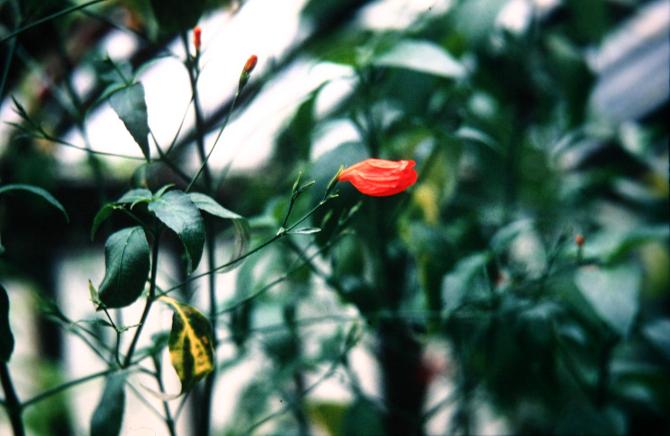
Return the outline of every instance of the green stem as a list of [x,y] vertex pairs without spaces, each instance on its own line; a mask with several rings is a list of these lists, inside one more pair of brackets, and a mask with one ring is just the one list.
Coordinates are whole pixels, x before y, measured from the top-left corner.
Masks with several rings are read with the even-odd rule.
[[[14,56],[14,52],[16,47],[16,39],[12,39],[9,43],[9,48],[6,55],[4,68],[2,73],[2,77],[0,80],[0,101],[4,100],[4,93],[6,82],[9,76],[10,67]],[[10,6],[13,10],[12,12],[14,16],[14,25],[18,26],[21,20],[21,16],[19,7],[15,0],[10,2]]]
[[47,390],[30,399],[23,402],[22,407],[26,408],[43,400],[70,388],[94,379],[105,376],[117,371],[117,368],[112,368],[105,370],[88,375],[81,378],[70,381]]
[[[205,132],[204,121],[197,84],[197,78],[199,73],[198,58],[190,57],[187,35],[184,31],[181,36],[184,47],[187,54],[186,67],[189,77],[194,108],[197,150],[201,162],[201,166],[187,187],[186,193],[192,188],[201,173],[204,175],[206,192],[212,196],[212,178],[208,162],[214,147],[207,154],[205,150]],[[206,436],[210,434],[210,421],[214,383],[216,379],[216,364],[213,371],[207,376],[201,397],[202,401],[197,410],[200,416],[197,420],[196,434]],[[217,313],[216,290],[216,278],[214,274],[208,276],[209,312],[209,319],[213,333],[213,348],[217,348]],[[211,219],[207,216],[205,220],[206,232],[206,245],[208,269],[212,270],[216,267],[215,248],[215,236],[214,227]]]
[[[164,420],[168,429],[170,436],[176,436],[176,433],[174,424],[174,420],[170,410],[169,405],[167,401],[163,400],[162,402],[165,415]],[[154,356],[153,359],[154,366],[156,370],[154,374],[156,380],[159,387],[160,392],[164,394],[165,392],[164,384],[161,375],[161,366],[158,358]]]
[[227,268],[251,256],[271,244],[284,237],[299,225],[311,216],[331,199],[336,197],[334,196],[328,196],[311,209],[302,217],[286,229],[282,229],[276,234],[274,236],[245,253],[231,260],[208,271],[199,274],[191,275],[190,277],[178,284],[161,292],[160,296],[166,295],[174,291],[191,282],[219,271]]
[[181,36],[184,47],[187,54],[187,58],[185,65],[188,73],[193,101],[194,111],[197,150],[201,163],[201,167],[186,188],[186,192],[190,191],[201,172],[203,174],[207,191],[211,194],[212,180],[210,170],[207,164],[208,157],[205,150],[204,137],[205,132],[204,121],[199,95],[197,88],[197,81],[198,67],[194,59],[189,53],[189,47],[187,35],[184,31]]
[[23,407],[18,398],[14,388],[13,382],[10,375],[6,361],[0,364],[0,379],[5,395],[5,407],[10,419],[11,425],[13,430],[14,436],[21,436],[25,435],[25,431],[21,415]]
[[151,307],[156,297],[156,282],[158,266],[159,241],[160,235],[160,231],[157,231],[153,244],[152,250],[150,283],[149,294],[138,326],[134,336],[133,337],[127,353],[124,360],[122,367],[127,368],[131,363],[135,348]]

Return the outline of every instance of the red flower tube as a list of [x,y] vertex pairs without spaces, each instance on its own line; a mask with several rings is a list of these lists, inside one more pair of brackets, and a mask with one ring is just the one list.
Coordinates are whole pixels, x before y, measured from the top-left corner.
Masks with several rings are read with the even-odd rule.
[[347,181],[352,183],[357,190],[366,195],[379,197],[394,195],[403,191],[415,183],[417,179],[417,174],[415,170],[415,161],[411,160],[405,160],[395,161],[380,159],[366,159],[343,170],[338,177],[338,181]]

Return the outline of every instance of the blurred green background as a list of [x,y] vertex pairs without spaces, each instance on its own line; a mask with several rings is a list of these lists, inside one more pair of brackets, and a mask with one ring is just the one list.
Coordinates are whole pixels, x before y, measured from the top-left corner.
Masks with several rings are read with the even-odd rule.
[[[368,157],[416,160],[420,180],[405,193],[390,198],[365,198],[348,185],[337,185],[341,195],[305,224],[320,229],[319,233],[293,236],[258,253],[237,269],[219,277],[220,307],[246,297],[281,276],[279,286],[222,316],[212,434],[666,434],[670,429],[670,288],[668,144],[670,2],[658,0],[281,1],[104,1],[64,14],[59,13],[84,1],[0,1],[1,78],[0,183],[28,183],[45,188],[61,201],[71,216],[68,223],[36,197],[13,194],[0,196],[0,277],[11,298],[10,320],[18,348],[10,363],[23,397],[100,368],[95,355],[77,354],[73,340],[79,326],[98,317],[88,301],[87,278],[101,278],[104,238],[125,221],[111,220],[91,243],[90,226],[99,207],[133,187],[186,186],[175,169],[159,161],[148,164],[107,103],[111,63],[145,86],[149,125],[164,150],[171,143],[172,162],[189,175],[198,169],[190,91],[179,34],[199,23],[203,30],[202,74],[198,81],[209,148],[230,107],[240,70],[249,54],[259,54],[259,65],[239,100],[211,163],[218,201],[249,219],[251,247],[272,237],[281,223],[296,176],[317,182],[295,205],[297,217],[317,204],[337,169]],[[25,410],[27,426],[33,434],[84,434],[102,385],[86,384]],[[232,230],[225,224],[212,227],[221,263],[231,255]],[[168,246],[174,260],[162,272],[165,284],[183,279],[177,243]],[[193,400],[180,420],[180,434],[196,434],[198,402]],[[149,411],[140,401],[121,432],[131,434]],[[197,306],[203,304],[197,283],[184,296]],[[87,153],[86,149],[134,156],[137,160]],[[8,420],[1,416],[0,430],[9,432]],[[22,120],[12,97],[26,110]],[[157,420],[151,434],[164,432]],[[157,400],[139,389],[149,403]]]

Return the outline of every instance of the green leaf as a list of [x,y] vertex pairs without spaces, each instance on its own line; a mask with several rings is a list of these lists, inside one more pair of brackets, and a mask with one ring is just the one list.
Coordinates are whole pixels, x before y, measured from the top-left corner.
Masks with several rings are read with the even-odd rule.
[[345,435],[360,434],[364,434],[368,433],[373,429],[378,429],[375,431],[379,431],[384,427],[381,412],[376,405],[366,398],[360,397],[352,404],[345,414],[341,433]]
[[203,250],[205,238],[204,226],[202,218],[198,209],[187,194],[181,191],[172,190],[166,193],[161,197],[155,199],[148,205],[149,210],[161,221],[178,235],[185,248],[187,260],[187,272],[189,273],[196,268],[200,260]]
[[491,239],[490,244],[491,249],[498,253],[500,253],[507,249],[509,246],[518,236],[531,230],[534,223],[532,219],[521,219],[516,221],[515,221],[508,224],[498,230]]
[[112,204],[105,204],[98,212],[94,218],[90,233],[91,241],[93,241],[96,233],[99,228],[102,224],[111,214],[116,207]]
[[6,291],[2,285],[0,285],[0,362],[7,362],[9,361],[14,348],[14,339],[9,322],[9,299]]
[[374,65],[408,69],[419,72],[449,78],[458,78],[465,75],[465,70],[463,66],[451,56],[448,52],[438,45],[428,41],[414,40],[404,40],[397,44],[392,48],[374,59],[373,61]]
[[476,128],[465,126],[461,126],[455,133],[456,138],[466,141],[471,141],[476,143],[480,143],[488,147],[494,151],[498,153],[502,154],[504,151],[500,144],[493,138],[487,134],[480,130]]
[[150,202],[153,198],[152,192],[147,189],[141,188],[139,189],[133,189],[127,192],[118,199],[116,203],[127,204],[131,204],[133,205],[139,202]]
[[188,391],[199,380],[214,370],[213,334],[210,322],[203,314],[193,307],[179,302],[169,297],[162,296],[160,300],[169,305],[174,312],[172,320],[172,327],[168,343],[171,362],[182,384],[181,393]]
[[222,206],[212,198],[204,194],[203,193],[188,193],[190,199],[197,208],[210,214],[225,219],[242,219],[243,217],[227,209]]
[[156,19],[162,31],[169,33],[175,33],[190,30],[196,25],[206,6],[206,0],[192,0],[188,1],[176,0],[151,0],[151,5]]
[[116,373],[109,376],[106,381],[104,391],[91,419],[90,434],[97,436],[116,436],[120,434],[123,418],[125,403],[125,393],[124,388],[126,375],[123,373]]
[[670,360],[670,319],[663,318],[661,319],[657,319],[649,323],[643,328],[642,332],[646,339],[660,352],[664,355],[666,359]]
[[317,233],[321,231],[321,229],[316,227],[306,227],[304,228],[300,228],[292,230],[287,233],[294,234],[302,234],[307,235]]
[[147,116],[147,110],[143,86],[139,83],[135,83],[114,93],[110,98],[110,104],[121,120],[135,141],[140,147],[143,154],[147,160],[150,160],[150,152],[148,139],[149,131]]
[[576,272],[575,281],[578,288],[598,316],[614,330],[622,336],[626,336],[629,332],[639,307],[639,295],[641,280],[639,269],[628,265],[622,265],[611,268],[583,267]]
[[96,308],[101,306],[101,302],[99,296],[98,290],[95,287],[90,279],[88,281],[89,294],[89,298]]
[[105,251],[105,260],[106,270],[104,279],[99,288],[99,297],[104,306],[111,308],[118,308],[127,306],[134,302],[142,293],[150,268],[150,258],[149,246],[143,229],[139,225],[118,231],[111,235],[106,242]]
[[452,271],[444,277],[442,284],[442,297],[445,312],[450,313],[458,308],[463,302],[480,296],[482,288],[485,288],[483,275],[490,256],[488,253],[476,253],[461,260],[457,263]]
[[32,185],[24,184],[8,184],[0,187],[0,194],[11,191],[19,190],[29,192],[38,196],[39,196],[56,208],[62,212],[68,222],[69,222],[69,217],[65,209],[61,203],[54,197],[50,193],[43,189]]

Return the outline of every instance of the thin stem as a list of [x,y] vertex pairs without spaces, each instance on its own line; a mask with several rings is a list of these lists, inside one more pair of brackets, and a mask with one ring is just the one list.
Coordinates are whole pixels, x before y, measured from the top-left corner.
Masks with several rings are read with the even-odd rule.
[[234,96],[228,112],[225,119],[218,132],[214,142],[211,148],[207,154],[201,166],[191,181],[189,185],[186,190],[188,192],[195,183],[201,174],[205,171],[207,167],[207,163],[220,139],[222,134],[226,127],[235,108],[239,95],[239,89]]
[[26,408],[43,400],[70,388],[100,377],[106,376],[117,371],[117,368],[112,368],[101,371],[70,381],[47,390],[23,402],[21,407]]
[[251,250],[228,262],[215,268],[212,270],[198,274],[192,275],[190,277],[178,284],[161,292],[160,296],[166,295],[174,291],[191,282],[214,273],[218,271],[229,267],[249,257],[282,237],[284,235],[276,235],[260,244]]
[[185,64],[189,77],[193,102],[194,110],[197,151],[202,165],[187,187],[185,192],[189,192],[202,171],[205,179],[205,185],[208,191],[211,191],[212,183],[211,173],[207,164],[208,157],[205,151],[204,137],[205,133],[204,120],[199,95],[197,88],[197,80],[198,72],[197,59],[192,58],[189,51],[189,45],[186,32],[182,32],[181,36],[187,58]]
[[[162,402],[165,415],[164,419],[169,432],[171,436],[176,436],[174,421],[168,402],[164,399]],[[165,389],[163,381],[161,375],[161,366],[159,361],[157,357],[153,355],[153,362],[156,372],[155,370],[154,376],[157,382],[159,389],[162,394],[165,394]]]
[[11,425],[13,430],[14,436],[23,436],[25,431],[21,415],[23,407],[18,398],[8,368],[6,361],[0,364],[0,379],[5,395],[5,407],[10,419]]
[[55,13],[49,15],[19,28],[0,38],[0,43],[2,43],[9,39],[14,37],[19,34],[25,31],[44,23],[70,13],[108,0],[91,0],[91,1],[81,4],[71,6]]
[[152,412],[157,418],[163,420],[164,418],[160,412],[146,399],[144,395],[142,395],[132,384],[128,383],[127,384],[133,394],[144,404],[146,408]]
[[[14,52],[16,47],[16,39],[12,39],[9,43],[9,47],[6,54],[5,63],[1,79],[0,80],[0,101],[4,100],[4,93],[6,82],[8,78],[11,64],[14,56]],[[14,10],[12,10],[14,21],[14,25],[18,27],[21,18],[20,10],[15,0],[10,2],[10,7]]]
[[103,308],[104,312],[115,331],[116,338],[114,350],[114,359],[119,366],[123,364],[120,359],[120,352],[121,332],[112,319],[107,309]]
[[104,156],[120,158],[131,160],[145,161],[145,157],[141,157],[123,154],[95,150],[80,146],[54,137],[50,135],[40,131],[41,135],[35,135],[35,137],[68,147],[83,151],[87,153],[99,155]]
[[219,271],[227,268],[251,256],[271,244],[284,237],[299,225],[310,217],[330,200],[336,197],[335,195],[330,195],[321,201],[293,224],[286,229],[282,229],[276,234],[274,236],[245,253],[213,269],[199,274],[191,275],[190,277],[178,284],[161,292],[160,296],[166,295],[174,291],[191,282]]
[[289,278],[293,274],[301,269],[309,262],[317,256],[331,247],[339,239],[333,239],[318,251],[310,256],[305,258],[303,263],[300,264],[295,267],[288,270],[287,272],[266,284],[255,292],[239,300],[220,310],[218,314],[229,312],[241,306],[258,297],[273,287]]
[[317,380],[297,395],[297,398],[292,400],[290,398],[285,406],[270,414],[253,424],[245,430],[243,434],[252,434],[253,430],[267,422],[290,411],[295,406],[295,402],[297,399],[301,399],[307,396],[308,394],[322,383],[333,375],[342,361],[342,356],[347,354],[351,347],[346,347],[342,352],[332,363],[327,371]]
[[[185,64],[188,72],[194,109],[197,151],[201,162],[201,166],[188,185],[185,191],[189,192],[202,172],[205,180],[205,187],[208,194],[212,195],[212,178],[208,161],[214,146],[207,155],[205,149],[205,129],[197,83],[197,79],[199,74],[198,57],[191,57],[189,50],[188,38],[186,32],[182,32],[182,40],[187,58]],[[200,415],[196,422],[198,427],[195,432],[204,436],[210,435],[210,420],[214,385],[216,378],[216,365],[213,370],[207,377],[201,394],[201,403],[195,412]],[[213,333],[212,344],[215,350],[217,346],[217,313],[216,290],[216,278],[214,274],[208,276],[209,319]],[[205,218],[206,236],[206,245],[208,269],[212,270],[216,267],[214,226],[209,216]]]
[[134,336],[133,337],[127,353],[124,360],[122,367],[126,368],[130,365],[135,348],[151,307],[156,297],[156,282],[157,274],[160,231],[157,230],[152,249],[151,270],[149,294],[147,297],[147,301],[138,326]]
[[153,132],[150,129],[150,135],[154,143],[159,155],[160,161],[167,165],[172,171],[185,182],[189,182],[190,180],[187,174],[182,171],[175,163],[170,160],[166,153],[161,148]]

